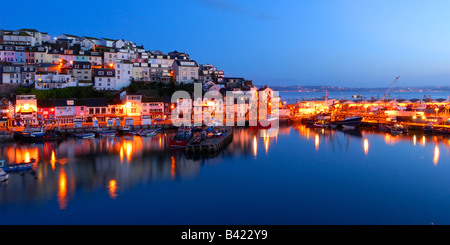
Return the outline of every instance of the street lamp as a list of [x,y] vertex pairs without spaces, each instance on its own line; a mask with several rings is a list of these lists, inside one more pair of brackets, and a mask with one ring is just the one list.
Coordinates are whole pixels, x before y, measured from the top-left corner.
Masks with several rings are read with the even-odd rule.
[[436,114],[436,123],[437,121],[438,114],[439,108],[438,107],[435,108]]

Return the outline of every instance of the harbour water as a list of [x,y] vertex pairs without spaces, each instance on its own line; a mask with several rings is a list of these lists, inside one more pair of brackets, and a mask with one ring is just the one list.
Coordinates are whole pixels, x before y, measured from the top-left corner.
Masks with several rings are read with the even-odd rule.
[[[392,91],[387,94],[385,98],[394,99],[394,98],[401,99],[411,100],[412,99],[417,99],[421,100],[425,98],[428,99],[430,98],[434,100],[441,99],[448,99],[449,93],[445,91],[439,92],[398,92]],[[377,100],[381,100],[386,92],[359,92],[361,93],[353,92],[328,92],[328,99],[332,99],[341,100],[345,99],[348,100],[354,100],[354,95],[361,95],[357,99],[369,100],[373,98]],[[279,92],[281,99],[290,103],[295,102],[301,100],[305,100],[320,99],[325,98],[326,92]]]
[[426,135],[420,133],[394,136],[370,129],[347,131],[308,128],[303,125],[293,125],[281,128],[275,137],[265,137],[264,131],[236,128],[232,143],[215,156],[190,158],[182,151],[170,151],[168,142],[174,132],[166,131],[152,137],[127,136],[110,138],[78,139],[36,144],[5,143],[0,146],[0,153],[9,162],[27,161],[32,158],[36,159],[32,172],[11,173],[8,182],[0,182],[0,224],[149,224],[164,225],[229,224],[233,225],[316,224],[450,224],[450,155],[450,137]]

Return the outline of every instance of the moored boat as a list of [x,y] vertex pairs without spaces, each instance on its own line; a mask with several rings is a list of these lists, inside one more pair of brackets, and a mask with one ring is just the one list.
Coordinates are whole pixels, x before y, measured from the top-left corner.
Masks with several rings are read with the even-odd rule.
[[343,126],[341,127],[347,126],[347,128],[354,127],[356,128],[357,127],[360,125],[363,118],[362,116],[357,116],[353,117],[348,117],[343,120],[337,121],[336,121],[333,123],[339,126]]
[[4,170],[6,172],[15,172],[31,170],[32,168],[33,163],[35,163],[35,159],[31,157],[30,161],[26,162],[23,161],[19,163],[15,163],[11,164],[7,163],[5,159],[0,159],[0,168]]
[[184,127],[180,127],[178,131],[170,141],[170,148],[185,148],[189,141],[192,139],[193,135],[193,134],[190,128]]
[[112,130],[110,131],[103,131],[97,132],[97,136],[102,137],[115,137],[116,135],[116,131]]
[[5,181],[9,178],[9,174],[5,172],[1,167],[0,170],[0,182]]
[[407,132],[407,128],[406,128],[399,124],[395,124],[393,125],[388,127],[389,129],[389,133],[393,135],[395,135],[406,134]]
[[76,133],[74,135],[73,133],[74,137],[82,139],[88,139],[93,138],[95,137],[95,133],[91,132],[86,132],[88,133]]
[[62,140],[64,137],[62,133],[61,132],[52,130],[53,131],[44,131],[43,128],[35,128],[33,129],[29,129],[22,131],[14,132],[13,136],[14,140],[24,142],[40,142],[58,140]]
[[136,135],[141,136],[146,136],[148,137],[157,135],[157,134],[156,130],[149,130],[141,129],[143,130],[139,130],[136,134]]

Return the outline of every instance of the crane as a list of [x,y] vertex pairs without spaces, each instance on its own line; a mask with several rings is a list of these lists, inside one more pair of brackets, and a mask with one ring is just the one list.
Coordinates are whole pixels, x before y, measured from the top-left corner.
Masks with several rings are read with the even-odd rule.
[[383,96],[382,100],[380,101],[385,102],[387,101],[384,101],[387,93],[388,93],[397,81],[399,78],[399,76],[397,77],[396,78],[389,87],[388,89]]

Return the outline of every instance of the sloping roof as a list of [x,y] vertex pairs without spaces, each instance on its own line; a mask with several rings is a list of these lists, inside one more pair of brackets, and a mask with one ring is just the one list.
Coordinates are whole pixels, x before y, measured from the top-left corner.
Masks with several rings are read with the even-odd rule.
[[[194,67],[198,67],[197,61],[196,63],[194,60],[175,60],[175,62],[176,62],[178,66],[185,66]],[[180,64],[183,62],[184,63],[193,63],[193,65],[184,65]]]
[[37,102],[37,107],[39,108],[43,108],[54,107],[53,101],[49,99],[38,99]]
[[77,106],[97,107],[107,107],[108,105],[107,100],[104,98],[88,98],[84,99],[78,99],[74,101],[74,105]]

